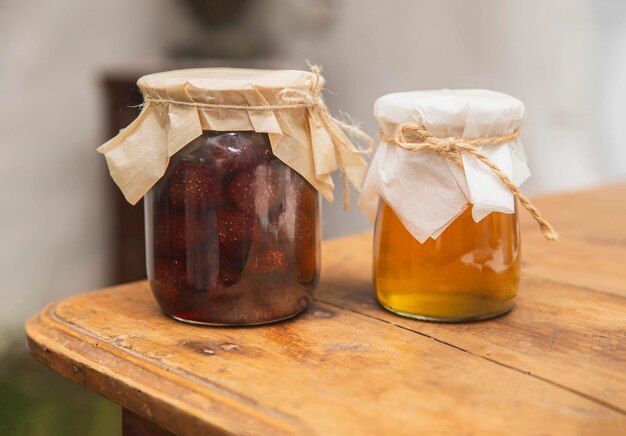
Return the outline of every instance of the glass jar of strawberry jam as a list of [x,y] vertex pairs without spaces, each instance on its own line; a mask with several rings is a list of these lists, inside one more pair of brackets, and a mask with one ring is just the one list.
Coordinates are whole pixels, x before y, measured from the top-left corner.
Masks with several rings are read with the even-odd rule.
[[517,203],[524,205],[538,222],[548,239],[556,239],[556,233],[518,188],[530,175],[519,134],[524,112],[524,104],[511,96],[487,90],[441,90],[397,93],[386,95],[377,100],[374,111],[381,128],[381,140],[365,181],[360,206],[375,222],[373,276],[378,300],[383,307],[399,315],[430,321],[456,322],[485,319],[504,314],[513,307],[520,282],[521,255]]
[[256,324],[288,318],[299,313],[307,307],[319,277],[319,255],[320,233],[318,193],[303,177],[273,155],[267,135],[253,132],[220,132],[208,131],[172,157],[166,173],[145,196],[147,272],[154,295],[165,313],[179,320],[211,324]]
[[97,151],[104,153],[112,177],[130,203],[134,204],[144,197],[148,283],[163,313],[180,321],[211,325],[254,325],[283,320],[302,312],[308,305],[318,281],[320,260],[320,195],[332,202],[334,186],[331,173],[339,169],[353,186],[360,186],[367,168],[361,153],[344,132],[363,133],[331,117],[320,95],[325,83],[318,67],[311,66],[311,71],[214,68],[172,71],[144,76],[137,83],[144,96],[144,105],[137,119]]

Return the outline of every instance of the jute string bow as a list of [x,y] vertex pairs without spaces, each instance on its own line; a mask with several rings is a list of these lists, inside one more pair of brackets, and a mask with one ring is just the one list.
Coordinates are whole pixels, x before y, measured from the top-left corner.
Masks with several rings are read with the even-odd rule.
[[[309,90],[286,88],[279,93],[281,104],[251,106],[247,105],[216,104],[208,103],[184,102],[167,99],[157,99],[146,96],[143,104],[164,104],[196,108],[207,110],[279,111],[306,108],[310,111],[317,112],[317,119],[321,120],[336,147],[342,147],[352,152],[363,154],[369,154],[375,145],[372,138],[354,125],[342,121],[332,116],[323,100],[322,93],[324,82],[321,72],[321,67],[306,62],[314,76],[314,80]],[[350,202],[350,193],[346,171],[340,152],[335,152],[337,163],[343,177],[343,209],[348,210]],[[361,149],[354,146],[346,136],[344,132],[363,141],[368,145],[366,149]]]
[[558,235],[552,226],[506,174],[485,155],[477,149],[482,146],[503,144],[512,141],[518,137],[520,132],[519,128],[512,132],[505,135],[483,138],[436,137],[424,127],[416,124],[405,123],[397,127],[393,136],[388,136],[384,132],[380,132],[381,139],[387,142],[392,143],[408,151],[434,151],[463,169],[463,165],[461,157],[463,153],[471,154],[492,170],[492,171],[528,211],[538,223],[545,238],[552,241],[558,239]]

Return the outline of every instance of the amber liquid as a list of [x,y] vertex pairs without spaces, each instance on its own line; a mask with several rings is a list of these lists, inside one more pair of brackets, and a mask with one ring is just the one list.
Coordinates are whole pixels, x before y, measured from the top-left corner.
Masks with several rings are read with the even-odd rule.
[[488,318],[505,313],[513,306],[520,279],[520,241],[517,214],[492,213],[478,223],[474,221],[469,207],[436,239],[429,239],[422,244],[412,237],[390,207],[381,201],[375,232],[374,279],[378,300],[385,308],[402,315],[421,319],[443,321],[463,321]]

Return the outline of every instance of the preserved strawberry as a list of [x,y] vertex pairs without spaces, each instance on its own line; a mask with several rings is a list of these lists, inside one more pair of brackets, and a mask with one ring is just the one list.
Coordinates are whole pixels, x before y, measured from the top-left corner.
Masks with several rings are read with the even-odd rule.
[[153,292],[164,313],[180,320],[198,323],[221,325],[241,325],[265,323],[290,317],[305,309],[317,284],[319,260],[319,208],[317,191],[301,176],[273,155],[266,135],[252,132],[220,133],[206,133],[172,157],[167,172],[145,197],[147,248],[149,263],[149,277]]

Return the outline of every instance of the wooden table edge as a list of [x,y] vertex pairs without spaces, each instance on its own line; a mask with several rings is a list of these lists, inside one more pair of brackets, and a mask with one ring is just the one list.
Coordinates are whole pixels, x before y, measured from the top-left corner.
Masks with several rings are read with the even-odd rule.
[[[283,415],[220,387],[220,391],[211,390],[194,383],[164,367],[160,368],[153,362],[139,366],[134,360],[130,351],[112,341],[107,341],[88,335],[89,339],[85,341],[85,332],[80,332],[70,323],[57,316],[55,309],[60,304],[85,295],[81,294],[50,304],[26,321],[25,326],[27,348],[32,357],[55,372],[110,400],[176,434],[311,434],[310,430],[295,418]],[[174,396],[187,397],[200,394],[205,402],[210,402],[212,411],[186,401],[173,401]],[[165,382],[173,390],[179,390],[178,395],[172,395],[171,389],[167,394],[149,381]],[[122,376],[131,370],[142,372],[143,377]],[[111,359],[105,366],[97,359],[104,357]],[[119,371],[114,371],[112,366],[119,367]],[[179,419],[182,413],[186,419]]]

